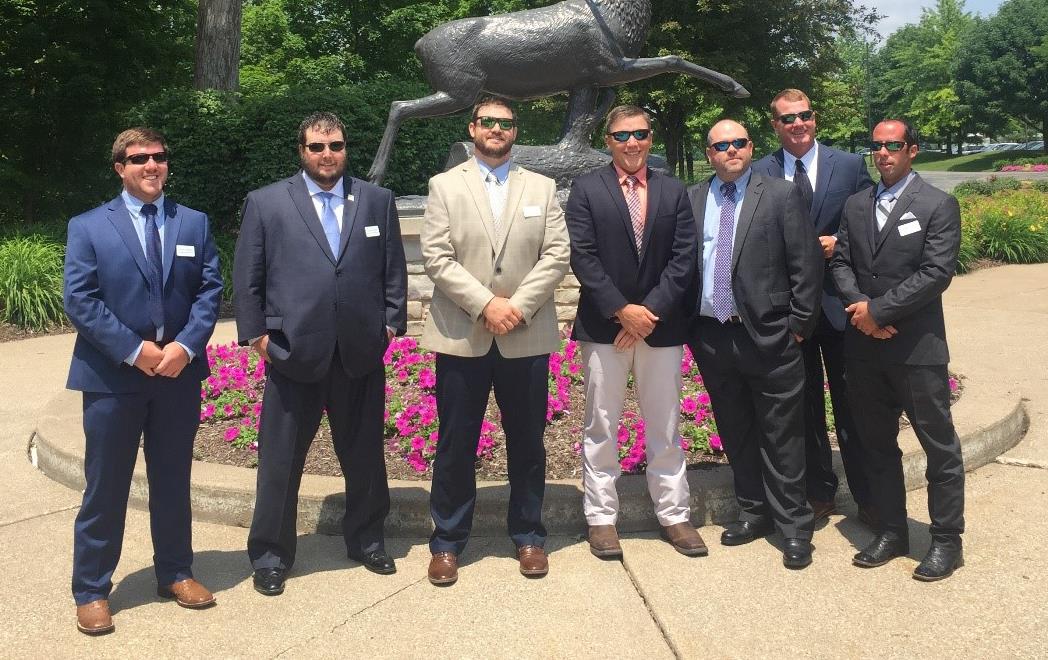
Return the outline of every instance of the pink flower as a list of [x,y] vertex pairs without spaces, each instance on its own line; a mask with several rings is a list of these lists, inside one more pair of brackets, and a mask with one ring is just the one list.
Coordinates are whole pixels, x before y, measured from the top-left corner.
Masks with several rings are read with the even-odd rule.
[[686,396],[681,401],[681,411],[686,414],[691,415],[695,414],[698,408],[698,403],[696,399],[692,397]]
[[240,428],[234,426],[227,429],[224,434],[224,438],[226,442],[233,442],[240,434]]
[[418,379],[418,383],[421,388],[431,389],[435,387],[436,383],[435,373],[431,370],[427,368],[424,368],[419,371]]
[[716,434],[714,434],[709,437],[709,442],[711,449],[718,452],[723,451],[723,445],[720,436]]
[[959,382],[954,378],[950,377],[948,381],[949,383],[949,388],[951,392],[956,392],[959,387]]

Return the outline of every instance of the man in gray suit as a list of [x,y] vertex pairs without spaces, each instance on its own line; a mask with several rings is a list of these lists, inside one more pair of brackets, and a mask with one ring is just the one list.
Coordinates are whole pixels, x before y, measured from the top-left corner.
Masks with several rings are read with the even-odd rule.
[[819,314],[822,267],[819,246],[798,189],[791,183],[751,172],[752,144],[743,125],[725,119],[712,126],[707,139],[707,155],[716,173],[710,180],[688,189],[701,247],[698,305],[689,343],[710,396],[715,418],[734,476],[735,493],[741,511],[738,521],[727,526],[720,539],[723,545],[741,545],[771,532],[776,525],[784,537],[783,563],[787,568],[804,568],[812,562],[813,515],[804,493],[803,396],[804,369],[800,345],[815,328]]
[[[822,288],[822,311],[812,336],[802,344],[805,372],[805,423],[806,489],[816,522],[835,512],[834,500],[839,484],[833,466],[825,409],[825,384],[828,380],[837,440],[850,491],[858,507],[858,519],[873,529],[876,519],[867,476],[844,378],[844,331],[847,324],[847,317],[828,268],[824,269]],[[777,94],[770,103],[772,126],[783,147],[753,164],[754,172],[791,181],[796,185],[809,211],[809,218],[816,231],[826,266],[832,256],[844,201],[851,195],[873,185],[864,158],[819,143],[815,138],[817,117],[806,94],[798,89],[786,89]]]
[[431,511],[435,526],[430,542],[432,557],[427,576],[433,584],[448,585],[458,580],[457,560],[468,540],[476,498],[475,459],[481,424],[493,386],[506,437],[510,491],[508,518],[509,534],[517,548],[521,574],[539,578],[549,571],[543,547],[547,533],[540,520],[545,480],[544,433],[548,400],[548,357],[560,344],[553,292],[568,270],[569,245],[563,212],[557,202],[553,180],[513,165],[510,151],[517,135],[516,114],[506,100],[490,96],[476,103],[468,129],[474,141],[475,157],[431,179],[421,239],[426,272],[436,285],[421,343],[436,354],[436,392],[439,426],[431,495]]
[[877,567],[909,552],[906,496],[898,437],[900,413],[904,410],[927,456],[928,503],[933,545],[912,576],[921,581],[945,579],[963,564],[961,538],[964,528],[964,470],[960,444],[952,423],[947,365],[949,359],[941,297],[955,273],[962,231],[957,199],[926,183],[911,167],[918,152],[918,134],[903,120],[884,120],[874,128],[871,149],[882,179],[876,188],[858,193],[847,199],[831,268],[851,319],[845,340],[846,374],[863,446],[868,456],[873,498],[882,521],[877,537],[852,560],[860,567]]
[[344,126],[334,114],[322,112],[307,117],[300,126],[298,150],[303,170],[290,177],[247,194],[234,263],[235,306],[239,344],[252,346],[266,362],[267,380],[261,412],[256,502],[248,543],[256,590],[266,595],[279,595],[295,559],[298,491],[306,455],[325,409],[330,423],[333,445],[346,481],[346,512],[342,526],[348,556],[378,574],[394,573],[395,565],[384,549],[383,523],[390,507],[383,448],[384,372],[382,357],[392,336],[406,331],[406,264],[392,192],[344,174],[346,165]]

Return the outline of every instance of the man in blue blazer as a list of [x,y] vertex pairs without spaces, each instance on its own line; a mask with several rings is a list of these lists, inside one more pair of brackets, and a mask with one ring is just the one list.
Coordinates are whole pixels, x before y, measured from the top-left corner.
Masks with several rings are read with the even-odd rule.
[[863,157],[832,148],[816,141],[816,115],[806,94],[798,89],[785,89],[771,101],[771,122],[783,148],[755,162],[753,172],[794,182],[808,210],[822,249],[824,268],[822,286],[822,311],[813,334],[802,346],[805,374],[805,426],[806,490],[816,521],[828,517],[835,509],[834,501],[839,483],[833,469],[825,409],[824,383],[828,381],[838,443],[849,487],[858,506],[858,519],[871,528],[875,527],[876,518],[871,492],[844,377],[844,331],[847,324],[847,316],[828,268],[829,260],[832,256],[844,204],[850,195],[871,187],[873,183]]
[[292,176],[247,194],[234,263],[234,297],[239,343],[252,346],[267,363],[267,380],[261,411],[256,502],[248,543],[256,590],[265,595],[279,595],[295,559],[298,491],[306,454],[325,410],[330,421],[333,445],[346,482],[346,512],[342,526],[348,556],[381,575],[395,572],[395,565],[384,549],[383,525],[390,506],[383,448],[385,374],[382,359],[392,335],[406,332],[406,264],[393,193],[387,189],[344,175],[346,164],[345,128],[335,115],[323,111],[307,117],[299,127],[299,154],[303,170]]
[[164,196],[169,154],[163,135],[149,128],[132,128],[118,135],[111,150],[115,170],[123,182],[123,191],[115,199],[69,221],[65,267],[64,310],[78,332],[66,387],[83,392],[86,487],[74,530],[73,596],[77,605],[77,628],[87,634],[107,633],[114,628],[108,605],[114,571],[120,556],[130,484],[141,439],[148,471],[150,519],[158,593],[192,609],[214,604],[214,596],[192,577],[190,482],[193,443],[199,422],[200,383],[209,373],[205,347],[215,326],[222,290],[218,256],[205,214],[175,203]]

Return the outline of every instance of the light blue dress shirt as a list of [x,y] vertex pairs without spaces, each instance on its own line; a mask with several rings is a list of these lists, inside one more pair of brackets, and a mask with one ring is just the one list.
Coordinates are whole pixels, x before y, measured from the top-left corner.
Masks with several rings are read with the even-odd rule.
[[305,182],[308,193],[319,218],[323,218],[323,200],[319,193],[324,192],[332,193],[331,204],[331,208],[334,213],[338,223],[340,233],[343,227],[343,219],[346,200],[344,190],[344,177],[340,178],[331,190],[326,191],[322,188],[303,171],[302,176]]
[[[716,318],[713,303],[714,275],[716,254],[720,224],[720,213],[724,200],[720,187],[724,182],[714,175],[706,200],[702,241],[702,290],[700,302],[700,315]],[[748,169],[736,182],[733,236],[737,234],[738,223],[748,184],[753,170]],[[732,315],[737,315],[737,309],[731,309]]]

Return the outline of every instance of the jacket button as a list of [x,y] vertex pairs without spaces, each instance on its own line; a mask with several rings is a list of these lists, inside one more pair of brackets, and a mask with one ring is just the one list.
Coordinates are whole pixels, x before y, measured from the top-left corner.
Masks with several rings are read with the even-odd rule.
[[878,278],[878,274],[877,273],[873,273],[872,275],[873,279],[877,279]]
[[497,274],[501,274],[502,272],[502,271],[501,267],[497,267],[495,270],[496,275]]
[[341,276],[343,274],[343,270],[340,268],[336,270],[336,274],[337,276]]

